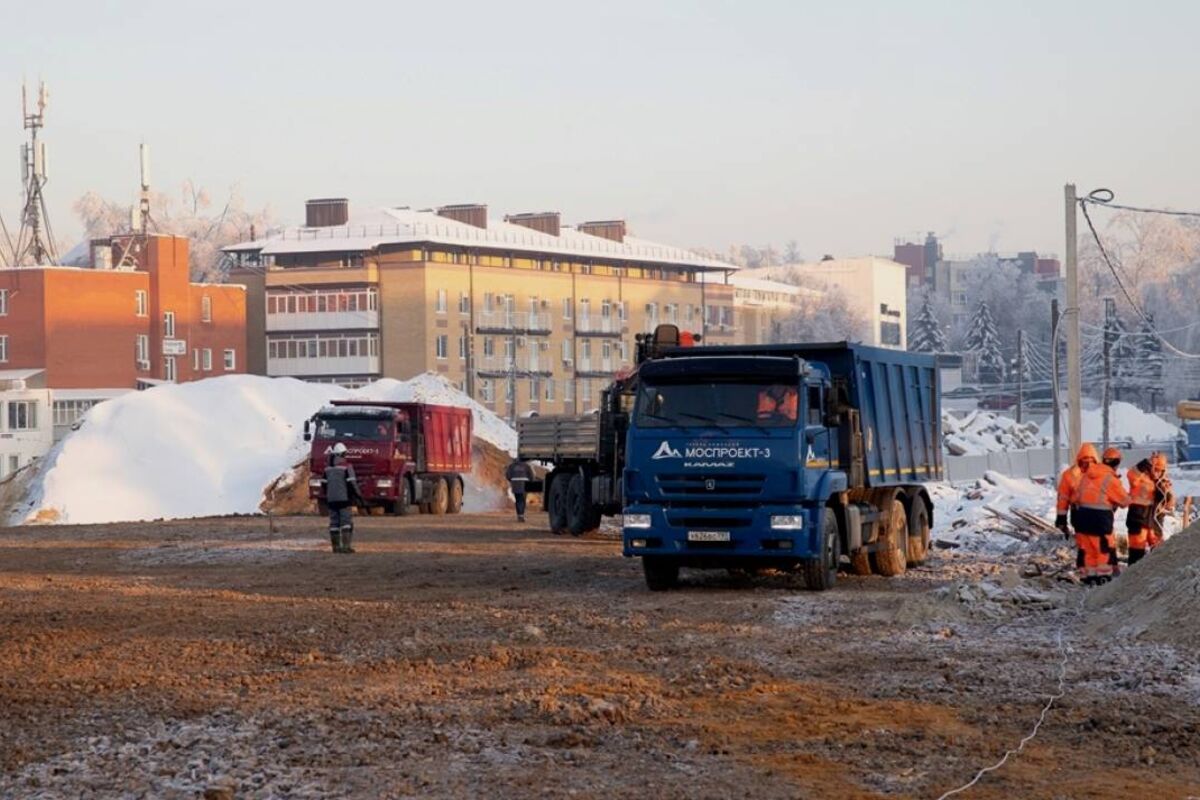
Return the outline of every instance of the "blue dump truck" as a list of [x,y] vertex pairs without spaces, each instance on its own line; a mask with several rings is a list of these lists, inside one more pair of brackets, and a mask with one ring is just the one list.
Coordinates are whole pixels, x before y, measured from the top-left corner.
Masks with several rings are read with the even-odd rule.
[[895,576],[926,559],[934,507],[922,482],[942,479],[939,391],[934,357],[848,343],[683,347],[676,327],[662,326],[638,342],[638,367],[605,390],[601,409],[592,415],[536,417],[519,422],[519,455],[553,466],[544,483],[545,503],[553,532],[579,534],[598,526],[602,515],[622,513],[624,555],[641,557],[648,588],[659,591],[676,585],[680,567],[740,569],[776,568],[802,572],[810,590],[832,588],[840,570]]

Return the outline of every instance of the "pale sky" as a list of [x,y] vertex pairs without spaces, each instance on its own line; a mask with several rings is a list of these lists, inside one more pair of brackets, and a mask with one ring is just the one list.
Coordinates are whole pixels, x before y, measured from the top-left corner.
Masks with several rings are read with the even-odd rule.
[[1200,28],[1200,3],[1082,1],[732,2],[301,2],[3,2],[4,47],[0,49],[0,166],[0,216],[15,227],[18,205],[19,92],[22,75],[48,81],[49,204],[58,237],[80,231],[70,205],[87,189],[128,203],[136,191],[138,142],[151,144],[155,189],[173,192],[189,177],[222,199],[236,186],[250,208],[269,205],[282,222],[298,222],[305,197],[349,196],[354,204],[415,205],[486,201],[492,214],[559,209],[566,221],[624,217],[638,236],[686,246],[798,242],[804,256],[888,253],[894,237],[937,231],[951,254],[988,249],[1062,252],[1062,185],[1108,186],[1126,203],[1200,208],[1196,151],[1200,130],[1195,34]]

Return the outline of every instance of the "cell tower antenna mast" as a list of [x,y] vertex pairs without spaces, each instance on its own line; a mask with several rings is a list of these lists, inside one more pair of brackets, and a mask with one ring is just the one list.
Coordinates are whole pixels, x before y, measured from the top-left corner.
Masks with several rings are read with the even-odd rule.
[[29,131],[29,142],[21,145],[22,184],[24,191],[24,204],[16,243],[14,247],[14,266],[50,264],[58,262],[43,192],[47,179],[47,156],[45,143],[40,140],[39,134],[44,124],[45,111],[48,100],[48,92],[44,82],[39,82],[37,95],[31,109],[26,86],[22,84],[22,116],[24,129]]

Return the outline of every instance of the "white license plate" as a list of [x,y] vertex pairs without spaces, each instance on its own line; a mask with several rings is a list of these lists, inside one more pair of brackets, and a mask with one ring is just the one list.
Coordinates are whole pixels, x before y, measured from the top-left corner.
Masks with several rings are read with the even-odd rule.
[[689,542],[729,542],[731,538],[729,531],[688,531],[687,538]]

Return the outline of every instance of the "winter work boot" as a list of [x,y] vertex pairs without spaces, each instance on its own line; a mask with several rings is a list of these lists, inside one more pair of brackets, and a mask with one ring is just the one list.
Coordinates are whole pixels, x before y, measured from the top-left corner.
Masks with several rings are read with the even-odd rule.
[[330,539],[333,553],[338,553],[342,552],[342,543],[340,531],[335,529],[330,529]]
[[353,526],[343,526],[341,530],[341,536],[342,548],[339,552],[351,554],[357,552],[352,548],[353,530]]

